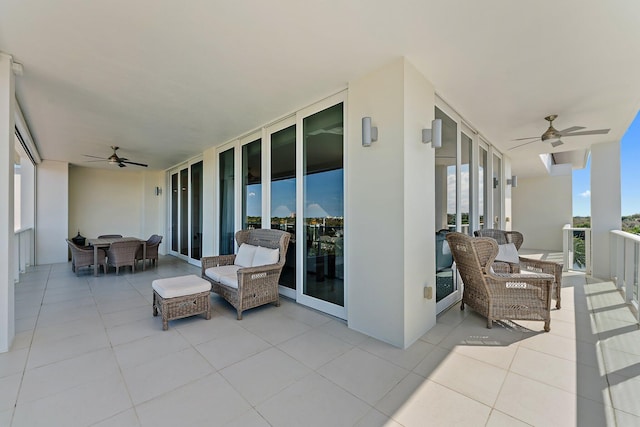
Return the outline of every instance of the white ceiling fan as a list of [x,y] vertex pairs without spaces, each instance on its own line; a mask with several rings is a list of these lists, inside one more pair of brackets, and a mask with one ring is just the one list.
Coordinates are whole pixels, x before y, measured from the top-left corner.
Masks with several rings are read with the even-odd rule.
[[553,122],[559,115],[549,115],[544,118],[549,122],[549,128],[540,136],[521,138],[516,139],[513,141],[519,141],[532,140],[508,149],[512,150],[532,143],[539,139],[544,142],[550,143],[552,147],[556,147],[564,143],[560,139],[564,137],[575,136],[607,134],[611,129],[602,129],[582,131],[586,127],[578,126],[573,126],[560,131],[559,131],[553,127]]

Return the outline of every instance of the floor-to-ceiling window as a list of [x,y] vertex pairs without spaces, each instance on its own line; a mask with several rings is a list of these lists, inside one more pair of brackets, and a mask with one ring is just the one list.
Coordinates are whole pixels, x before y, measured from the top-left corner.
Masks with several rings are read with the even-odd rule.
[[202,256],[203,196],[203,160],[194,160],[186,164],[180,166],[169,172],[169,185],[171,194],[169,200],[170,205],[169,232],[169,253],[197,263]]
[[[457,184],[458,140],[458,123],[438,107],[435,107],[435,117],[442,120],[442,146],[435,150],[435,200],[434,205],[435,209],[436,251],[436,304],[439,312],[456,301],[457,297],[457,282],[453,265],[453,258],[446,240],[446,233],[457,230],[458,205],[457,200],[458,188]],[[466,169],[468,174],[468,164]]]
[[340,103],[303,119],[303,170],[305,244],[305,268],[303,293],[308,296],[344,307],[344,169],[343,104]]
[[502,228],[503,219],[502,217],[502,190],[504,183],[502,179],[503,174],[502,171],[502,159],[494,153],[492,161],[493,161],[493,182],[492,180],[493,188],[493,217],[492,228],[498,229]]
[[261,165],[262,159],[261,147],[262,141],[260,138],[242,145],[242,229],[254,229],[261,228],[262,218],[262,169]]
[[472,222],[472,215],[476,210],[473,205],[472,190],[474,186],[473,175],[471,167],[473,155],[473,148],[471,132],[461,131],[461,144],[460,157],[461,161],[460,172],[460,205],[459,209],[461,220],[461,231],[472,236],[473,230],[471,226]]
[[220,220],[219,233],[219,244],[218,249],[220,255],[234,254],[235,250],[234,237],[235,239],[235,185],[235,148],[231,148],[219,154],[219,188],[220,192],[219,215]]
[[278,229],[292,233],[283,270],[281,274],[280,284],[285,287],[294,290],[296,289],[296,249],[297,245],[296,236],[296,125],[292,124],[282,129],[274,130],[270,135],[270,167],[271,171],[270,200],[271,211],[270,220],[272,229]]
[[487,212],[488,208],[487,188],[488,188],[487,182],[488,176],[488,148],[483,144],[479,146],[478,171],[478,194],[479,202],[478,200],[479,220],[479,229],[488,228],[487,220],[488,220]]

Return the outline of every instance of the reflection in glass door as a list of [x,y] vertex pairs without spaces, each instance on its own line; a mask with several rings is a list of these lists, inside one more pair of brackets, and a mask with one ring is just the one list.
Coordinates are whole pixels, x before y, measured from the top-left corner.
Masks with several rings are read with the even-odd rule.
[[[435,226],[436,232],[436,304],[438,313],[457,301],[457,283],[453,268],[453,258],[446,239],[446,233],[456,231],[457,211],[457,176],[456,172],[457,156],[458,124],[440,109],[435,107],[435,119],[442,119],[442,146],[435,150],[435,216],[436,222]],[[468,163],[466,168],[468,172]]]
[[502,183],[501,176],[502,178],[502,173],[501,158],[494,154],[493,157],[493,219],[492,228],[497,229],[501,229],[502,220],[501,216],[502,208],[502,199],[501,195]]
[[304,215],[305,255],[303,259],[304,269],[304,281],[303,294],[344,308],[344,213],[343,104],[341,103],[304,118],[303,123],[303,167]]
[[271,198],[270,202],[271,210],[271,228],[291,232],[291,237],[286,256],[286,260],[280,278],[280,285],[290,289],[296,290],[296,168],[296,126],[293,125],[270,134],[271,182],[270,190]]
[[242,229],[256,229],[261,228],[262,218],[262,193],[261,146],[262,140],[258,139],[242,146]]
[[170,197],[169,240],[168,246],[172,254],[194,261],[199,261],[201,257],[202,234],[202,210],[203,206],[202,197],[202,182],[203,161],[198,161],[187,166],[183,166],[170,172],[170,184],[171,193]]
[[234,147],[219,154],[219,185],[220,193],[219,216],[220,220],[219,239],[219,255],[227,255],[235,253],[235,246],[234,242],[235,234],[235,223],[234,219],[235,199],[234,190],[235,192],[234,159]]
[[202,216],[203,202],[203,190],[202,186],[203,182],[203,162],[199,161],[191,166],[191,234],[191,259],[200,260],[202,255],[202,234],[203,220]]
[[487,211],[488,210],[487,195],[488,161],[488,151],[483,146],[479,146],[479,169],[478,178],[479,192],[478,190],[479,198],[478,208],[479,210],[479,229],[489,228],[486,222],[488,220]]

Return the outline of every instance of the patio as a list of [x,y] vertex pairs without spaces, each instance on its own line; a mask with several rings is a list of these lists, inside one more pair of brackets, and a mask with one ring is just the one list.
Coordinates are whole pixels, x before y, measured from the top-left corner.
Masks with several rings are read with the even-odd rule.
[[438,318],[437,325],[405,351],[348,329],[344,322],[284,299],[280,308],[269,305],[246,312],[242,321],[235,320],[235,311],[216,295],[212,297],[214,313],[209,321],[196,317],[171,322],[169,331],[162,332],[161,320],[151,316],[151,281],[156,278],[200,272],[197,268],[172,257],[161,257],[158,268],[143,272],[93,277],[88,269],[76,277],[67,263],[32,267],[16,286],[16,337],[11,351],[0,355],[0,426],[187,426],[191,425],[250,426],[383,426],[463,425],[468,426],[558,425],[563,426],[640,425],[640,379],[640,330],[612,283],[596,281],[577,273],[565,273],[561,310],[552,312],[551,333],[542,333],[542,322],[496,323],[491,330],[485,328],[485,320],[469,310],[461,312],[456,305]]

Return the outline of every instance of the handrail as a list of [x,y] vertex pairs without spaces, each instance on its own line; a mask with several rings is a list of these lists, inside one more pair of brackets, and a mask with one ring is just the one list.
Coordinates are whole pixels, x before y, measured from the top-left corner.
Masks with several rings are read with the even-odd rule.
[[635,308],[635,313],[638,320],[639,312],[639,290],[640,250],[640,236],[619,230],[610,230],[610,253],[611,277],[618,289],[622,291],[626,302],[630,304]]

